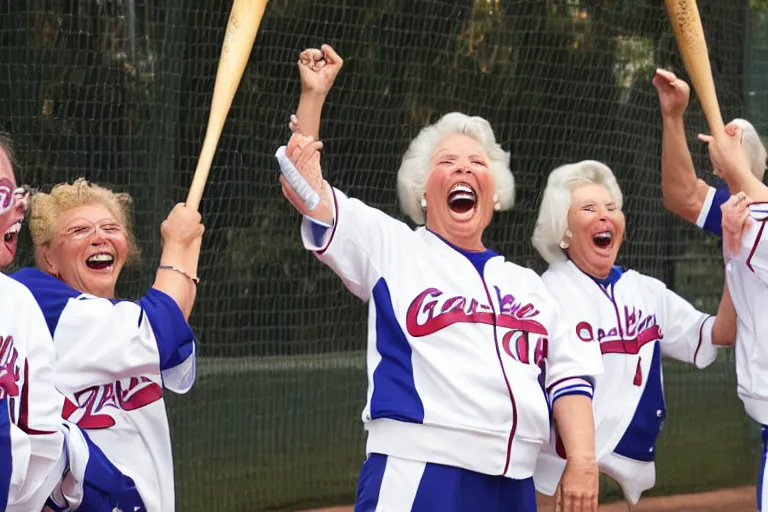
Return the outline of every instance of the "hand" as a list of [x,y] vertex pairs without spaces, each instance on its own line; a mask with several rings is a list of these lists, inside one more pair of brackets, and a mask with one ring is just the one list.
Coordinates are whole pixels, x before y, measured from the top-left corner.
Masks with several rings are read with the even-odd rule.
[[318,93],[324,95],[329,92],[339,72],[343,65],[343,60],[333,49],[330,45],[324,44],[320,49],[312,48],[305,50],[300,54],[298,64],[302,87],[302,93]]
[[333,222],[333,211],[327,186],[323,178],[320,162],[320,151],[323,146],[322,142],[315,141],[313,137],[305,136],[300,131],[295,131],[291,137],[286,147],[286,155],[309,185],[320,195],[321,202],[315,209],[310,212],[301,198],[281,174],[280,179],[283,194],[299,213],[329,224]]
[[722,217],[723,247],[726,253],[730,257],[737,257],[741,251],[741,243],[745,232],[752,224],[749,207],[752,201],[745,193],[741,192],[730,197],[725,203],[721,205]]
[[742,173],[746,173],[751,174],[750,163],[746,151],[741,142],[742,138],[742,128],[734,124],[725,125],[725,132],[726,136],[721,140],[717,140],[710,135],[698,134],[698,139],[708,144],[709,153],[713,166],[713,170],[715,174],[723,178],[727,176],[737,176]]
[[662,114],[664,117],[681,117],[685,111],[688,105],[690,96],[690,87],[686,82],[676,77],[674,73],[661,69],[657,69],[656,74],[652,82],[658,93]]
[[183,202],[175,205],[166,219],[161,225],[161,236],[163,243],[164,251],[166,247],[184,253],[189,250],[200,249],[204,228],[201,222],[201,215],[193,209],[187,207]]
[[598,512],[599,470],[596,460],[577,461],[569,459],[567,463],[555,496],[555,507],[558,512]]

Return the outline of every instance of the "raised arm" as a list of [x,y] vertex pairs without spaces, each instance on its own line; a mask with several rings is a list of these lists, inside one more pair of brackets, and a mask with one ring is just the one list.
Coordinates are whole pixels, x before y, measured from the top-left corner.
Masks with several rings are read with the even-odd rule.
[[190,317],[196,297],[198,265],[204,227],[201,222],[200,214],[180,203],[175,206],[161,226],[161,234],[163,246],[160,262],[152,289],[161,291],[173,299],[181,310],[185,321]]
[[343,60],[330,45],[324,44],[320,49],[312,48],[304,50],[300,55],[298,64],[301,81],[301,94],[296,114],[291,120],[290,126],[292,131],[298,131],[317,140],[319,139],[322,109],[327,96],[337,76],[343,65]]
[[[711,204],[715,190],[697,177],[686,138],[683,116],[688,104],[690,92],[689,86],[669,71],[658,69],[652,83],[657,90],[661,107],[663,132],[662,145],[662,193],[664,206],[669,211],[690,222],[712,231],[707,221],[707,201]],[[713,220],[711,224],[719,230],[719,223]],[[704,212],[704,219],[700,218]]]

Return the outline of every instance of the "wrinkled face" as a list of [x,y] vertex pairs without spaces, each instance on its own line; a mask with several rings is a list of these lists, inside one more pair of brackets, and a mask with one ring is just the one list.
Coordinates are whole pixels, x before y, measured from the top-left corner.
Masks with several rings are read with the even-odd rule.
[[427,225],[430,229],[454,244],[464,248],[468,240],[479,240],[492,217],[495,186],[488,156],[480,144],[471,137],[461,134],[455,134],[448,137],[437,146],[432,157],[430,174],[427,181],[425,196],[426,201]]
[[118,221],[104,205],[94,204],[72,208],[59,215],[56,234],[49,247],[44,251],[46,270],[79,291],[106,298],[113,298],[116,282],[129,254],[129,244],[126,232]]
[[0,230],[3,234],[3,243],[0,247],[0,269],[12,263],[16,253],[19,233],[27,206],[27,193],[20,191],[17,186],[11,161],[5,151],[0,148],[0,212]]
[[624,214],[619,209],[605,186],[593,184],[576,186],[571,193],[571,204],[568,215],[568,226],[573,235],[570,239],[563,238],[569,245],[567,252],[571,260],[582,270],[596,277],[605,278],[614,264],[623,239],[625,220]]

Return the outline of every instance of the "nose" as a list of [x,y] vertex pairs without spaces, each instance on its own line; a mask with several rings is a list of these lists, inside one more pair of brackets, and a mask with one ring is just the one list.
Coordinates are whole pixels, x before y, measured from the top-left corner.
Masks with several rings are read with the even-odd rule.
[[472,168],[467,165],[461,164],[463,165],[459,165],[456,167],[454,172],[461,174],[472,174]]

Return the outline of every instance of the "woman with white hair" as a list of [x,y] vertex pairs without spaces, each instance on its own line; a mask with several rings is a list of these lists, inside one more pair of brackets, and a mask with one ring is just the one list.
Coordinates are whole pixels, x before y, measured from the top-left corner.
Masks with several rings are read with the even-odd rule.
[[[718,237],[722,237],[721,222],[721,207],[731,195],[727,184],[720,179],[716,189],[697,177],[686,139],[683,116],[688,104],[690,93],[689,85],[667,70],[659,69],[653,81],[659,95],[663,124],[662,163],[662,191],[665,208],[672,213]],[[727,126],[732,127],[740,127],[742,135],[740,139],[748,158],[749,168],[758,181],[762,182],[766,168],[767,153],[764,145],[754,126],[744,119],[734,119]]]
[[[284,175],[298,171],[301,185],[295,190],[284,176],[280,178],[284,195],[303,216],[301,231],[303,245],[334,271],[352,293],[369,305],[367,402],[362,416],[368,435],[366,460],[360,471],[356,511],[535,511],[536,507],[532,475],[541,446],[549,439],[550,401],[569,456],[562,484],[562,510],[595,511],[597,506],[597,477],[591,407],[591,379],[603,369],[597,346],[581,342],[560,323],[556,303],[534,271],[517,266],[485,247],[482,236],[494,213],[512,207],[515,182],[509,168],[509,155],[498,144],[487,120],[453,112],[422,130],[410,144],[398,173],[398,191],[402,209],[419,226],[416,230],[325,183],[320,165],[320,142],[296,130],[284,151],[290,162],[278,158]],[[318,195],[319,203],[310,210],[296,190],[310,188]],[[302,94],[302,111],[319,113],[321,108],[308,109],[311,99]],[[302,119],[303,126],[319,126],[319,119]]]
[[768,319],[765,314],[765,305],[768,301],[768,246],[765,228],[768,217],[768,188],[750,172],[750,158],[742,142],[745,136],[741,127],[726,127],[726,135],[715,141],[711,136],[699,135],[700,139],[708,143],[713,165],[734,193],[725,203],[722,208],[723,249],[727,284],[738,318],[738,333],[736,343],[736,369],[739,397],[743,402],[747,415],[762,426],[761,462],[757,484],[757,511],[768,511],[768,474],[766,467],[768,456],[768,370],[768,354],[765,337],[768,332]]
[[[559,303],[569,334],[585,342],[599,344],[605,372],[596,378],[593,401],[597,458],[600,470],[618,482],[628,501],[635,505],[643,492],[655,484],[655,443],[666,415],[662,384],[661,356],[667,356],[703,368],[715,361],[718,346],[730,346],[735,338],[735,312],[727,294],[723,295],[720,311],[716,317],[700,312],[656,279],[615,265],[625,230],[622,193],[611,170],[600,162],[589,160],[557,167],[549,176],[532,239],[533,245],[549,266],[541,278]],[[566,463],[563,458],[569,449],[560,442],[561,433],[556,432],[538,460],[535,476],[536,489],[547,495],[554,494]]]

